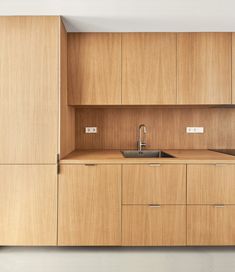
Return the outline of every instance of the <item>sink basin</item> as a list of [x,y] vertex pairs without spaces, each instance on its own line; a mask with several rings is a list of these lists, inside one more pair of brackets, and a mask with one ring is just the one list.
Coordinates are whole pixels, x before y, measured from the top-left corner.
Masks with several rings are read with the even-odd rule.
[[137,150],[124,150],[126,151],[121,151],[121,152],[125,158],[173,158],[175,157],[171,155],[160,150],[142,150],[141,152]]

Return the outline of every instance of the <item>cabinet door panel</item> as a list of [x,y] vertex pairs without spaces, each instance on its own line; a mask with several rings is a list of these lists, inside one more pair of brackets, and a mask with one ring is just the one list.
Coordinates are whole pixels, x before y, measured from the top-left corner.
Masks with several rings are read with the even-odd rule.
[[164,205],[159,207],[155,207],[140,205],[123,205],[122,212],[122,245],[131,246],[163,246],[186,245],[186,205]]
[[179,33],[178,36],[177,56],[178,78],[178,104],[231,104],[231,45],[231,33]]
[[133,104],[176,104],[176,33],[123,33],[122,36],[122,104],[130,105]]
[[59,33],[59,17],[43,17],[39,16],[27,17],[22,16],[18,17],[1,17],[0,20],[0,151],[0,163],[11,164],[23,163],[40,164],[56,163],[57,145],[58,102],[59,82],[58,76],[59,70],[58,45]]
[[223,164],[216,164],[212,165],[187,165],[187,203],[190,204],[235,204],[235,165]]
[[235,226],[234,222],[235,214],[235,206],[233,205],[224,206],[224,207],[209,205],[202,205],[204,206],[196,205],[189,205],[187,208],[187,241],[188,245],[235,245]]
[[123,199],[122,197],[123,204],[186,204],[186,165],[179,165],[151,164],[149,165],[123,165],[123,185],[122,189],[123,193]]
[[83,165],[67,165],[61,167],[61,172],[59,180],[59,234],[59,242],[58,240],[59,245],[120,245],[121,235],[121,166],[117,165],[110,166],[104,165],[87,166]]
[[50,165],[0,165],[0,245],[34,245],[56,245],[57,233],[57,175],[56,166]]
[[110,105],[121,104],[121,34],[117,33],[74,33],[68,35],[68,101],[70,105]]

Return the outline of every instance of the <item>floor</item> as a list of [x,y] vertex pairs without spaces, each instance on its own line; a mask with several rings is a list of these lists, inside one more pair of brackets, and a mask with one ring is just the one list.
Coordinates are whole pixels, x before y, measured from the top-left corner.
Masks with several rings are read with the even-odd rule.
[[80,272],[154,272],[152,271],[162,272],[235,272],[235,247],[225,248],[134,248],[81,248],[77,247],[73,248],[47,248],[43,247],[39,248],[21,247],[0,247],[0,272]]

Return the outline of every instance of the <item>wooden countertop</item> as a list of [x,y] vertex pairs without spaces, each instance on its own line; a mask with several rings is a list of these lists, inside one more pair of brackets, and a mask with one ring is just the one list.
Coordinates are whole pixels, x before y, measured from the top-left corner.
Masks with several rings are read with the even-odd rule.
[[176,158],[124,158],[119,150],[86,150],[84,151],[75,151],[71,153],[60,161],[61,164],[134,164],[141,163],[139,164],[150,163],[193,163],[197,164],[204,163],[228,163],[235,164],[235,156],[228,155],[208,150],[162,150],[174,156]]

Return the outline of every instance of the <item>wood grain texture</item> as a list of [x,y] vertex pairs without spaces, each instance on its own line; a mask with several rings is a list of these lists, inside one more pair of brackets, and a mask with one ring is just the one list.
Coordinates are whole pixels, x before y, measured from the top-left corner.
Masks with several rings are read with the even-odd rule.
[[187,165],[187,203],[190,204],[235,204],[235,165],[220,164],[206,165],[200,164],[202,165]]
[[231,104],[231,45],[232,47],[231,39],[231,33],[178,33],[177,58],[178,90],[178,104]]
[[119,150],[76,150],[70,154],[60,161],[61,164],[123,164],[155,164],[153,163],[162,164],[203,164],[201,163],[210,164],[219,164],[217,163],[226,164],[235,164],[235,157],[233,156],[207,150],[162,150],[174,156],[174,158],[125,158]]
[[162,205],[159,207],[153,207],[141,205],[123,205],[122,208],[122,245],[127,246],[173,246],[186,245],[186,205]]
[[128,105],[143,104],[176,104],[176,41],[177,33],[122,33],[122,104]]
[[155,163],[151,164],[143,165],[123,165],[122,176],[122,203],[125,204],[186,204],[186,165],[168,165],[166,164],[162,165]]
[[60,157],[63,158],[75,149],[75,109],[68,106],[67,95],[67,34],[64,26],[61,20],[60,29]]
[[68,100],[70,105],[110,105],[121,104],[121,33],[70,33],[68,36],[68,89],[69,93]]
[[[190,109],[186,108],[150,108],[146,107],[142,108],[130,108],[100,108],[76,109],[76,148],[80,150],[87,149],[135,149],[138,137],[138,125],[144,123],[147,127],[146,141],[147,143],[147,149],[153,149],[157,148],[164,149],[197,149],[220,148],[235,148],[235,108],[210,108],[202,109],[194,108]],[[201,126],[205,128],[204,134],[187,134],[185,128],[189,126]],[[85,134],[85,126],[97,126],[98,130],[98,134]]]
[[187,245],[194,245],[213,246],[217,245],[220,246],[231,245],[235,245],[235,226],[234,222],[235,214],[235,205],[230,205],[222,207],[217,207],[210,205],[202,205],[204,206],[196,205],[189,205],[187,208]]
[[57,182],[56,165],[0,165],[0,219],[0,245],[23,245],[30,245],[34,246],[39,245],[56,245],[57,233]]
[[58,245],[120,245],[121,239],[121,165],[110,165],[106,166],[102,165],[89,166],[81,165],[67,165],[61,167],[61,173],[59,177],[59,214],[58,237]]
[[232,104],[235,104],[235,33],[232,33]]
[[11,16],[0,18],[0,125],[0,163],[6,163],[10,164],[19,163],[33,163],[37,164],[44,163],[55,163],[57,152],[58,116],[59,72],[59,60],[58,56],[59,46],[59,16],[42,16]]

